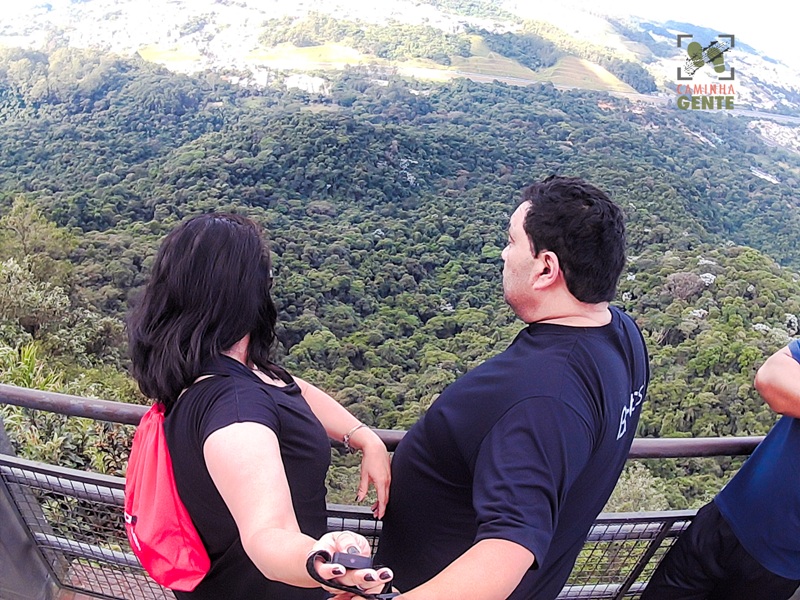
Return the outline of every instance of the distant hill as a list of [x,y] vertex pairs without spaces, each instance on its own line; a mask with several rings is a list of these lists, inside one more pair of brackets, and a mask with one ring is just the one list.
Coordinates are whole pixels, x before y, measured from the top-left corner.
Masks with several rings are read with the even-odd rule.
[[[622,19],[572,7],[541,7],[476,0],[386,0],[365,11],[363,0],[263,4],[254,0],[176,0],[167,4],[156,0],[56,0],[13,8],[0,19],[0,43],[42,49],[63,45],[95,48],[124,55],[136,54],[185,74],[211,69],[260,86],[286,72],[322,71],[366,64],[396,70],[404,75],[434,79],[466,77],[484,82],[488,76],[519,85],[549,81],[560,87],[673,96],[676,69],[685,61],[685,52],[676,47],[676,34],[690,34],[708,42],[721,32],[678,21],[658,23],[632,17]],[[800,75],[740,41],[727,59],[737,72],[737,107],[800,115]]]

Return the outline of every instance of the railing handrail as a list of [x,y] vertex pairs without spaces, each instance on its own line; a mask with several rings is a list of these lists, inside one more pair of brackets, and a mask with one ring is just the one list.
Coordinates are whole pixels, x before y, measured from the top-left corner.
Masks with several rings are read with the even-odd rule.
[[[65,394],[31,389],[0,383],[0,403],[57,413],[69,416],[81,417],[121,424],[137,425],[149,406],[87,398]],[[629,453],[629,459],[728,456],[749,455],[765,436],[730,436],[726,437],[685,438],[636,438]],[[394,450],[406,432],[398,430],[374,429],[390,450]]]

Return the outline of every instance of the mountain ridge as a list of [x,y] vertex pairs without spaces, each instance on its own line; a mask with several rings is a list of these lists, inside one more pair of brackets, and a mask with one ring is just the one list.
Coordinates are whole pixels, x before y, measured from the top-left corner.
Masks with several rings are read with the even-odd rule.
[[[150,0],[135,3],[124,0],[55,0],[5,15],[0,23],[0,43],[40,49],[61,45],[97,48],[123,55],[138,53],[175,71],[189,73],[208,70],[238,74],[239,80],[262,86],[285,71],[304,72],[368,64],[394,69],[407,76],[440,78],[467,77],[516,77],[520,84],[550,81],[562,87],[624,91],[625,73],[641,83],[643,76],[630,73],[638,67],[656,82],[637,90],[667,98],[674,97],[675,70],[685,59],[675,41],[677,33],[692,34],[707,41],[722,32],[679,21],[657,22],[632,16],[625,19],[577,8],[523,7],[507,2],[497,7],[482,0],[430,0],[414,3],[403,0],[390,0],[367,11],[358,0],[339,0],[321,5],[311,2],[259,4],[250,0],[179,0],[166,4]],[[516,36],[515,44],[529,44],[532,26],[550,44],[556,36],[560,53],[593,63],[591,67],[545,65],[536,74],[526,71],[518,56],[503,55],[494,48],[466,56],[444,49],[432,59],[422,57],[412,60],[382,59],[378,53],[362,52],[332,59],[323,50],[315,60],[308,58],[310,48],[332,40],[323,38],[303,47],[286,47],[275,57],[276,46],[265,46],[261,40],[280,19],[299,22],[315,13],[351,25],[351,29],[380,29],[388,37],[387,28],[413,27],[435,37],[464,38],[483,31],[488,36]],[[800,74],[738,40],[729,62],[737,71],[737,106],[800,115]],[[707,80],[706,73],[701,70],[699,82]]]

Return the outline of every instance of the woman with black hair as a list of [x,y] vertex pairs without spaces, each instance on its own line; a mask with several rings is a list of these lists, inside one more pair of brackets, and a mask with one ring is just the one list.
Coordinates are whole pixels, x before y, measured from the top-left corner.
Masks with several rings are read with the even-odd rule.
[[[143,394],[166,406],[165,430],[177,488],[211,558],[211,570],[192,592],[174,592],[178,599],[246,600],[260,598],[316,600],[326,596],[305,570],[307,555],[317,549],[345,552],[354,545],[367,556],[370,549],[366,538],[350,532],[326,533],[325,477],[330,460],[329,436],[363,452],[358,500],[363,499],[371,480],[379,498],[372,510],[381,518],[387,502],[390,476],[388,452],[379,438],[326,393],[287,372],[271,360],[277,312],[270,294],[272,275],[270,254],[259,228],[253,221],[234,214],[205,214],[182,223],[166,237],[156,257],[148,285],[129,317],[128,330],[133,373]],[[316,569],[323,578],[368,589],[380,587],[393,576],[388,569],[345,571],[341,565],[319,562]]]

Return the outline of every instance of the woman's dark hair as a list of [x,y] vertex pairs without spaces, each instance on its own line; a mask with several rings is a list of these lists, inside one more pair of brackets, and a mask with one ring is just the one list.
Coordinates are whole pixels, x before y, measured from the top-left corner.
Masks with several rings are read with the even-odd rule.
[[262,369],[271,371],[270,354],[274,340],[277,312],[270,295],[272,279],[269,250],[257,225],[246,217],[230,214],[205,214],[187,220],[167,235],[158,251],[147,286],[128,317],[128,336],[133,375],[144,395],[171,407],[183,389],[187,387],[200,375],[203,362],[229,348],[250,333],[249,360]]
[[625,263],[626,241],[624,219],[621,209],[601,190],[579,178],[551,176],[541,182],[533,184],[523,190],[522,199],[530,204],[524,223],[524,229],[531,242],[534,255],[544,250],[552,251],[558,256],[568,289],[573,296],[582,302],[595,303],[612,300],[615,296],[617,283]]

